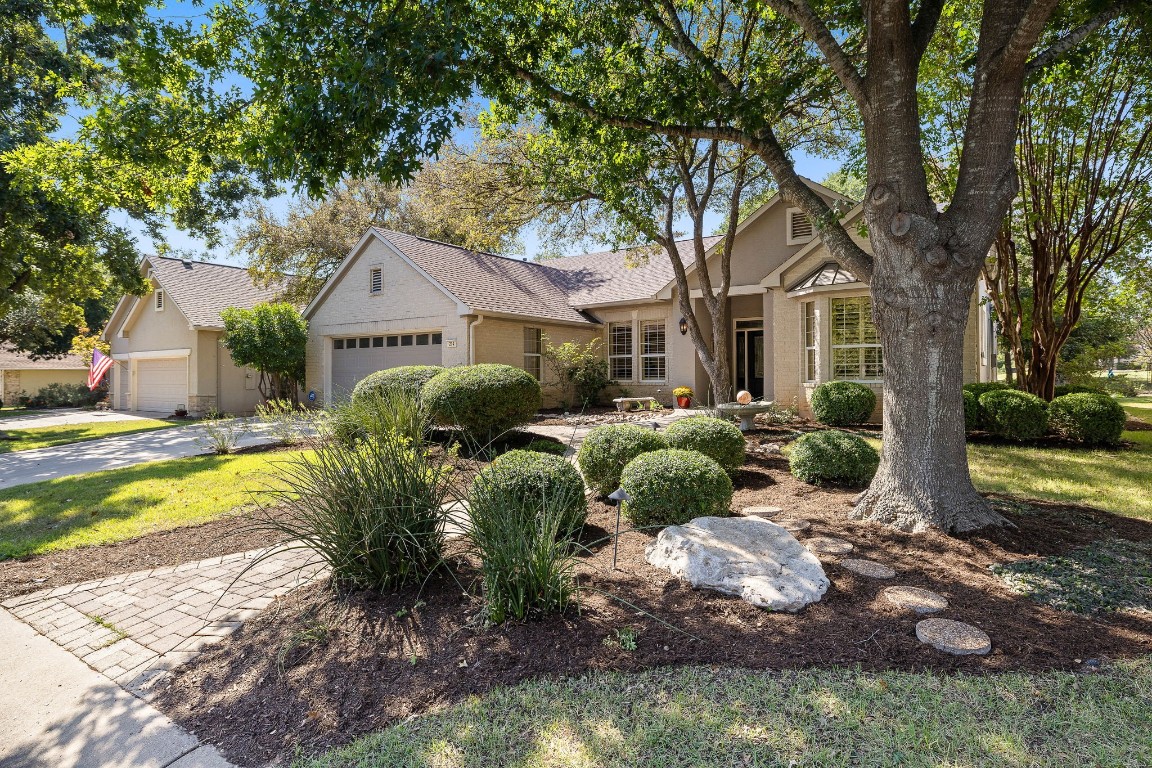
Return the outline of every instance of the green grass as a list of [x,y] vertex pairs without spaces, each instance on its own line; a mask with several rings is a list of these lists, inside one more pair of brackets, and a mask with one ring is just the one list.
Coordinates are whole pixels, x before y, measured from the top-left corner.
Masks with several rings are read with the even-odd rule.
[[30,414],[29,409],[12,406],[7,406],[3,407],[0,407],[0,421],[7,419],[23,417]]
[[374,734],[316,760],[297,760],[295,766],[367,768],[496,767],[755,766],[759,768],[798,766],[914,766],[950,768],[977,766],[1134,766],[1152,765],[1152,661],[1144,658],[1094,676],[1062,673],[975,676],[898,673],[868,674],[851,670],[820,670],[778,674],[756,671],[691,668],[630,674],[600,673],[571,680],[538,680],[495,691]]
[[1152,397],[1121,397],[1116,399],[1130,416],[1142,419],[1146,421],[1152,422]]
[[269,500],[266,490],[275,470],[272,463],[288,457],[289,453],[228,456],[204,456],[164,461],[0,489],[0,559],[124,540],[160,530],[209,521],[246,504]]
[[120,436],[180,426],[186,422],[146,419],[52,426],[8,431],[9,436],[17,439],[0,441],[0,454],[17,451],[58,446],[113,436]]

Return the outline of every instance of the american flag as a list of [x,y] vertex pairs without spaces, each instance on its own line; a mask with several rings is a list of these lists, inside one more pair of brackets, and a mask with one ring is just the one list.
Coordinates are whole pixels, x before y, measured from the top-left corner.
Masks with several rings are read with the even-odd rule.
[[112,358],[103,354],[99,349],[95,349],[87,380],[87,385],[91,391],[96,389],[99,385],[104,376],[114,363]]

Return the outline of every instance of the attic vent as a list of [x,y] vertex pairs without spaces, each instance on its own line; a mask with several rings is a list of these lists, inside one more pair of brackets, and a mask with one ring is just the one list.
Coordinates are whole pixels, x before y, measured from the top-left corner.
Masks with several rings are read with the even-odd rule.
[[807,243],[814,239],[814,228],[812,222],[799,208],[789,208],[787,214],[787,224],[788,228],[787,239],[787,245],[793,245]]
[[181,259],[183,267],[186,269],[192,269],[193,265],[190,259]]
[[164,294],[163,290],[158,289],[154,291],[154,309],[161,312],[164,308]]
[[372,267],[370,271],[370,293],[376,294],[382,292],[382,267]]

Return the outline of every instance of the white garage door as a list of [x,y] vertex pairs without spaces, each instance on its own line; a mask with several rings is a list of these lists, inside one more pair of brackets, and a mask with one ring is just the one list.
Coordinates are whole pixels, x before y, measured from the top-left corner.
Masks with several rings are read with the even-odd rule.
[[187,358],[144,360],[137,361],[137,377],[135,399],[135,410],[172,413],[178,405],[187,405]]
[[336,399],[346,398],[358,382],[369,374],[388,368],[410,365],[442,365],[442,332],[420,332],[393,334],[385,336],[338,338],[332,340],[332,382],[333,394]]

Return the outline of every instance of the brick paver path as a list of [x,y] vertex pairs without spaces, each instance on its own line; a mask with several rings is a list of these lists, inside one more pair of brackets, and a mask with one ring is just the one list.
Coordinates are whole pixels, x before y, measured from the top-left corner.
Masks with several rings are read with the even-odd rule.
[[281,596],[323,575],[325,570],[309,549],[256,550],[45,590],[10,599],[2,604],[11,613],[129,691],[146,698],[158,677],[239,628],[241,624]]

